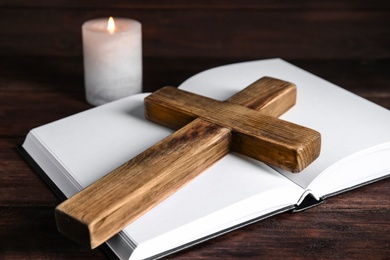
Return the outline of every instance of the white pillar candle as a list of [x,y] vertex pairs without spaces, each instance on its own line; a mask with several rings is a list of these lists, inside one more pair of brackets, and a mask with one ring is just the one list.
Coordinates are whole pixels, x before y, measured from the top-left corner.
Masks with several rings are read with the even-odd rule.
[[84,59],[84,75],[87,101],[93,105],[99,105],[130,95],[142,92],[142,39],[141,24],[137,21],[131,19],[119,18],[115,18],[115,28],[108,26],[108,18],[92,19],[86,22],[82,26],[83,51]]

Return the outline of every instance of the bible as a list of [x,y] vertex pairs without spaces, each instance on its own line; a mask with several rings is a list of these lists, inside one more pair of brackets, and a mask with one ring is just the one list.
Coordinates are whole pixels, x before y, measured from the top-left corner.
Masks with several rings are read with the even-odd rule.
[[[390,135],[390,115],[389,111],[290,64],[280,59],[271,59],[226,65],[202,72],[181,83],[180,89],[218,100],[225,100],[261,77],[268,76],[294,83],[297,88],[297,104],[279,118],[320,131],[322,138],[320,157],[297,175],[237,153],[230,153],[182,188],[147,212],[105,243],[106,247],[119,259],[134,259],[157,258],[267,217],[287,211],[297,211],[314,206],[339,193],[388,177],[390,173]],[[23,154],[53,189],[64,199],[69,197],[98,180],[106,174],[173,132],[174,131],[145,119],[143,101],[149,94],[145,93],[132,96],[100,106],[31,130],[20,148]]]

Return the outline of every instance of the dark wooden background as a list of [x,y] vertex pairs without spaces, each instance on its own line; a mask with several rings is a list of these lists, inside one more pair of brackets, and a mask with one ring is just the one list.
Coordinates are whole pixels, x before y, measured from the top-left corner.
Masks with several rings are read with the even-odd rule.
[[[26,134],[32,128],[89,108],[84,99],[81,37],[81,23],[95,17],[120,16],[138,20],[143,24],[144,90],[151,91],[166,85],[177,85],[193,74],[212,67],[229,63],[275,57],[280,57],[385,107],[390,108],[390,2],[377,0],[279,1],[232,0],[166,1],[100,1],[0,0],[0,259],[105,258],[99,250],[89,251],[66,239],[56,231],[52,210],[60,202],[17,153],[15,146],[22,143]],[[173,255],[176,259],[197,258],[268,258],[341,259],[350,258],[373,259],[390,259],[390,180],[385,180],[333,198],[325,204],[298,214],[282,214],[243,228]]]

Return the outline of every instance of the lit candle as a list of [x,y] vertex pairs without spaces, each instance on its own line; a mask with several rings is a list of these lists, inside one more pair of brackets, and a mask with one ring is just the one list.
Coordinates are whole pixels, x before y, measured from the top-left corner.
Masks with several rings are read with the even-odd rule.
[[87,101],[93,105],[99,105],[130,95],[142,92],[142,41],[141,24],[137,21],[131,19],[117,18],[113,19],[111,16],[109,19],[105,18],[95,19],[85,22],[82,26],[83,49],[84,61],[84,70],[86,94]]

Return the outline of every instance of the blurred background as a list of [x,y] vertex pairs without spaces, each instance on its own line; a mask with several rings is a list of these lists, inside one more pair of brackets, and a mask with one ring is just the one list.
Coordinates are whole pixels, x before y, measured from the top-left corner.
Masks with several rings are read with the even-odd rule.
[[[0,0],[0,55],[2,66],[10,68],[16,66],[23,77],[56,76],[82,81],[82,56],[81,25],[86,21],[93,18],[110,16],[132,18],[141,22],[143,30],[144,90],[149,91],[167,85],[178,85],[192,74],[211,67],[233,62],[280,57],[346,88],[350,87],[349,77],[362,77],[361,89],[363,96],[365,87],[383,84],[385,82],[376,82],[375,74],[389,74],[390,64],[390,2],[378,0],[342,0],[318,1],[256,0],[226,1],[210,0],[187,1],[171,0],[166,1],[118,0],[113,1],[91,0],[80,1],[62,0],[53,1],[43,0]],[[385,79],[388,84],[389,75]]]

